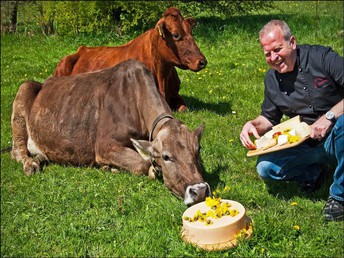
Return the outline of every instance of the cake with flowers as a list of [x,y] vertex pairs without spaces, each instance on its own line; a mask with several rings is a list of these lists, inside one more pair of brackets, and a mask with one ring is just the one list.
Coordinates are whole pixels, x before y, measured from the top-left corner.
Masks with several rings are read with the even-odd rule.
[[183,219],[182,238],[185,241],[207,250],[218,250],[231,248],[237,244],[238,238],[245,238],[251,235],[252,231],[245,213],[245,208],[238,202],[230,200],[222,200],[221,198],[207,197],[205,201],[197,204],[188,208],[183,214],[182,221]]

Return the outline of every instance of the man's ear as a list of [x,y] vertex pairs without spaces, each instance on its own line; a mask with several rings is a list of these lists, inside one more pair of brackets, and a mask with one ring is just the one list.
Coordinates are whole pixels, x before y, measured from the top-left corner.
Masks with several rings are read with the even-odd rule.
[[151,144],[149,141],[141,140],[137,140],[131,139],[133,145],[137,151],[142,157],[145,160],[150,160],[150,159],[153,155],[153,149]]
[[295,36],[292,35],[290,38],[289,45],[290,43],[290,47],[291,45],[293,49],[296,49],[296,40]]

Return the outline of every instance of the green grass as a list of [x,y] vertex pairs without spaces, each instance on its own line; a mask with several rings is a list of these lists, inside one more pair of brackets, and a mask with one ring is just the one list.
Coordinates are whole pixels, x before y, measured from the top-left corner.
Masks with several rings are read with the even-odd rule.
[[[1,154],[1,257],[74,257],[78,256],[107,257],[228,257],[343,257],[344,222],[323,223],[321,211],[327,199],[330,180],[316,193],[308,196],[302,194],[295,183],[276,183],[266,185],[259,179],[255,170],[256,158],[246,158],[246,150],[241,146],[238,136],[244,123],[259,114],[263,93],[264,70],[268,69],[263,57],[257,37],[259,29],[270,19],[279,18],[286,20],[296,35],[298,43],[320,44],[330,46],[339,53],[343,55],[343,6],[341,2],[319,2],[318,30],[315,34],[315,2],[275,2],[273,10],[245,16],[231,17],[224,20],[201,16],[194,34],[199,46],[209,61],[207,68],[199,73],[178,70],[182,83],[181,94],[187,101],[190,112],[174,114],[192,130],[204,122],[205,128],[201,144],[202,148],[201,154],[206,172],[204,176],[214,190],[222,191],[223,198],[239,201],[245,206],[248,216],[253,219],[253,235],[249,240],[240,242],[237,247],[226,251],[206,252],[183,242],[180,237],[182,222],[181,217],[186,208],[181,200],[173,196],[160,180],[154,181],[125,172],[114,174],[92,168],[63,166],[52,163],[40,173],[27,178],[22,171],[22,165],[11,159],[9,153]],[[10,119],[13,99],[20,84],[27,79],[42,81],[53,73],[55,66],[62,56],[74,52],[79,45],[117,45],[125,42],[131,37],[119,38],[113,35],[105,35],[101,38],[89,37],[68,38],[35,36],[7,35],[1,37],[1,148],[9,146],[11,142]],[[223,191],[225,186],[230,186],[230,191]],[[295,225],[300,226],[300,230],[293,229]]]

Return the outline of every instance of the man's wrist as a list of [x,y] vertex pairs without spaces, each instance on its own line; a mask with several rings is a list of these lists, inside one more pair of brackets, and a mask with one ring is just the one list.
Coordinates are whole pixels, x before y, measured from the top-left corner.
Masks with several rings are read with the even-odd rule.
[[330,121],[334,124],[336,123],[336,118],[334,112],[330,111],[328,111],[325,115],[326,119]]

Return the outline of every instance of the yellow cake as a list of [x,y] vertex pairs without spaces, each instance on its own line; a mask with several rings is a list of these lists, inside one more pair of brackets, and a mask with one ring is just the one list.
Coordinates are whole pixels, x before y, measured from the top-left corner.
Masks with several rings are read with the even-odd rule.
[[[217,199],[213,197],[211,201],[209,196],[206,201],[197,204],[188,208],[184,213],[182,218],[183,222],[182,235],[182,239],[185,241],[207,250],[217,250],[231,248],[237,244],[237,239],[239,236],[248,237],[253,232],[249,226],[249,223],[245,213],[245,208],[238,202],[230,200],[225,200]],[[216,205],[216,201],[220,201],[220,205]]]

